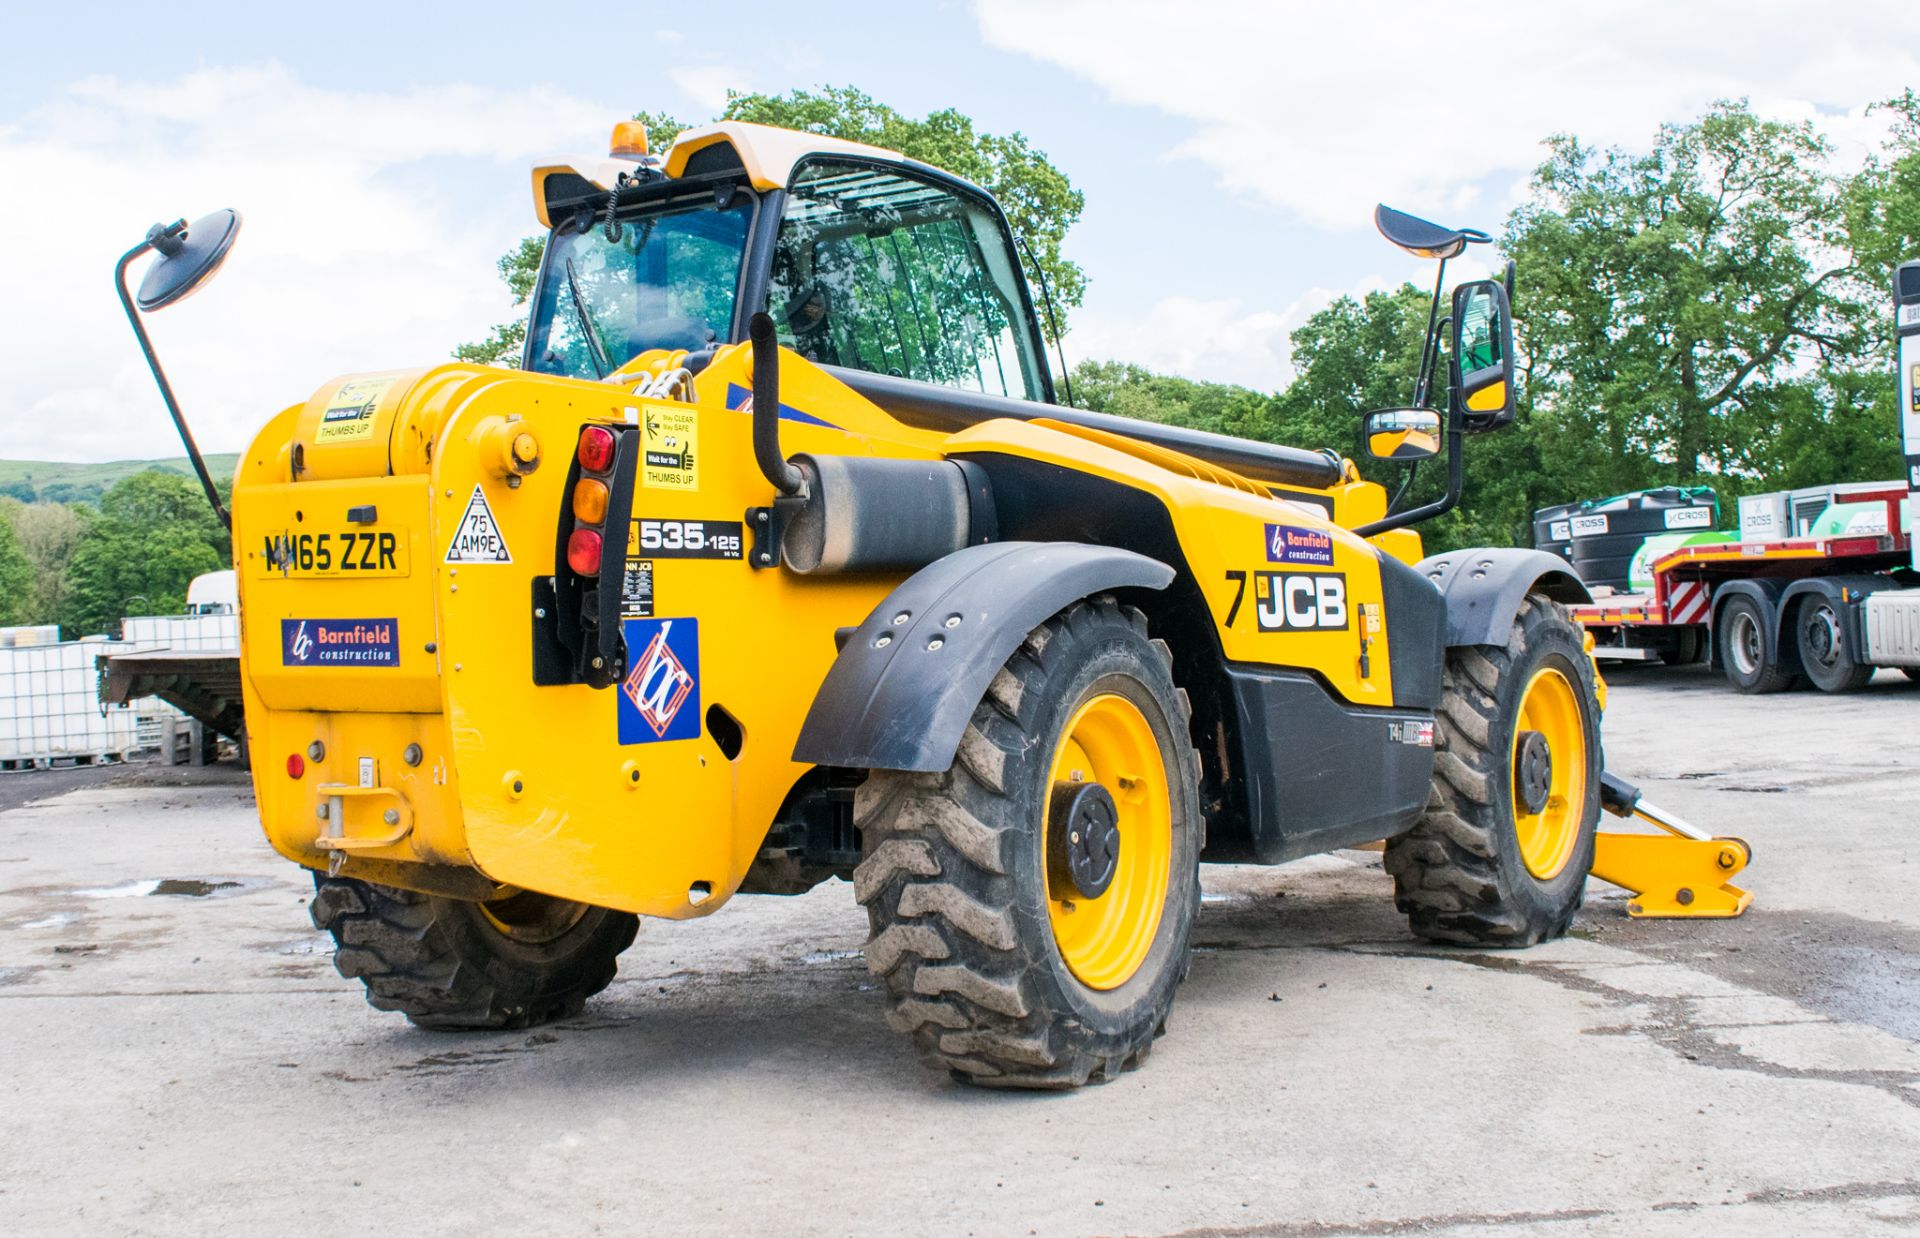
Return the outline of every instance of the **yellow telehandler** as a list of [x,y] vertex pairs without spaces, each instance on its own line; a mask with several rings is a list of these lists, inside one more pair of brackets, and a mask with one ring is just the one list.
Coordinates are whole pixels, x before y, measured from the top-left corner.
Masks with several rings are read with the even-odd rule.
[[[1263,863],[1383,841],[1399,907],[1421,938],[1520,947],[1565,933],[1596,861],[1599,811],[1637,812],[1668,831],[1617,850],[1610,872],[1657,914],[1738,915],[1745,844],[1695,837],[1602,772],[1600,676],[1564,605],[1588,596],[1559,561],[1533,550],[1477,549],[1424,558],[1414,526],[1460,500],[1464,438],[1512,419],[1511,277],[1460,284],[1443,316],[1445,261],[1488,236],[1378,210],[1386,239],[1439,263],[1425,357],[1410,406],[1367,416],[1367,450],[1392,461],[1445,456],[1446,496],[1400,512],[1338,452],[1300,450],[1080,411],[1057,402],[1028,283],[1002,211],[980,188],[892,152],[812,135],[728,122],[682,133],[662,159],[632,123],[616,127],[612,155],[536,168],[534,210],[549,232],[520,371],[456,363],[338,378],[266,422],[237,465],[231,522],[244,614],[245,712],[261,821],[275,849],[314,872],[313,916],[374,1005],[433,1028],[508,1028],[568,1016],[608,983],[640,917],[709,915],[739,892],[791,893],[847,877],[872,924],[865,958],[888,992],[891,1020],[932,1064],[981,1085],[1058,1088],[1111,1077],[1144,1059],[1187,972],[1202,861]],[[231,211],[155,228],[119,262],[120,294],[191,457],[199,456],[136,314],[184,297],[220,264],[240,225]],[[127,265],[158,252],[134,296]]]

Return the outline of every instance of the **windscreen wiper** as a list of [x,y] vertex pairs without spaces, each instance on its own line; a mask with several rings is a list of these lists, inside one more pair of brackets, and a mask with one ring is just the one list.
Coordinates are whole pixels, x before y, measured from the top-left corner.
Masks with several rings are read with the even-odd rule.
[[563,261],[575,315],[582,328],[596,372],[596,379],[603,379],[612,369],[608,355],[596,329],[586,310],[574,262],[570,256]]

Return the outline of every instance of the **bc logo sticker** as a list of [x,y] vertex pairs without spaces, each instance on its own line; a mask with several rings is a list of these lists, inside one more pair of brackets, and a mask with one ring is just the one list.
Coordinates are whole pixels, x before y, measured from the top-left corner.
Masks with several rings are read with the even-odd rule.
[[344,382],[328,403],[315,436],[316,443],[336,443],[369,440],[373,434],[375,409],[395,379],[376,379]]
[[623,632],[629,653],[629,673],[620,686],[618,705],[618,742],[622,745],[697,738],[701,728],[698,621],[692,618],[623,620]]
[[399,666],[399,655],[396,619],[282,619],[283,666]]
[[1267,558],[1269,562],[1317,566],[1332,566],[1334,562],[1332,535],[1323,531],[1270,523],[1266,524]]

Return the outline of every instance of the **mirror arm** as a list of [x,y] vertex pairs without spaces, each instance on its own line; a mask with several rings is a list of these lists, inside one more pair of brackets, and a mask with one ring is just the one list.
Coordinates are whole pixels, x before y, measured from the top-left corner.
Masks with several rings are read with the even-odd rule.
[[1422,358],[1411,406],[1417,408],[1426,406],[1432,374],[1437,361],[1438,341],[1437,330],[1447,259],[1441,258],[1439,262],[1430,308],[1429,319],[1424,337]]
[[1403,481],[1391,498],[1387,506],[1387,514],[1391,515],[1409,493],[1417,475],[1420,460],[1414,460],[1408,463]]
[[1370,538],[1380,533],[1404,527],[1442,515],[1454,508],[1462,496],[1464,481],[1463,419],[1450,407],[1447,413],[1448,484],[1446,493],[1439,499],[1423,506],[1357,527],[1351,531],[1364,538]]
[[123,255],[116,266],[116,284],[121,302],[207,498],[222,526],[231,531],[231,517],[222,502],[202,456],[181,412],[176,399],[134,305],[126,283],[126,269],[132,261],[153,248],[165,251],[165,243],[176,239],[185,229],[185,222],[181,221],[166,228],[155,228],[144,241]]

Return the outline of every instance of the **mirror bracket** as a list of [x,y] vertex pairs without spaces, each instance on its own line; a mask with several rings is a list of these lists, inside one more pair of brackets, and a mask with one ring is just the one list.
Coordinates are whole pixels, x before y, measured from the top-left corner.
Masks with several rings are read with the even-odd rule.
[[[232,521],[184,417],[139,314],[173,304],[197,289],[222,264],[240,226],[239,213],[226,209],[204,217],[190,226],[183,220],[152,226],[140,243],[121,256],[116,265],[115,280],[121,303],[208,501],[223,527],[231,529]],[[126,272],[131,262],[150,251],[161,255],[144,277],[137,299],[127,286]]]

